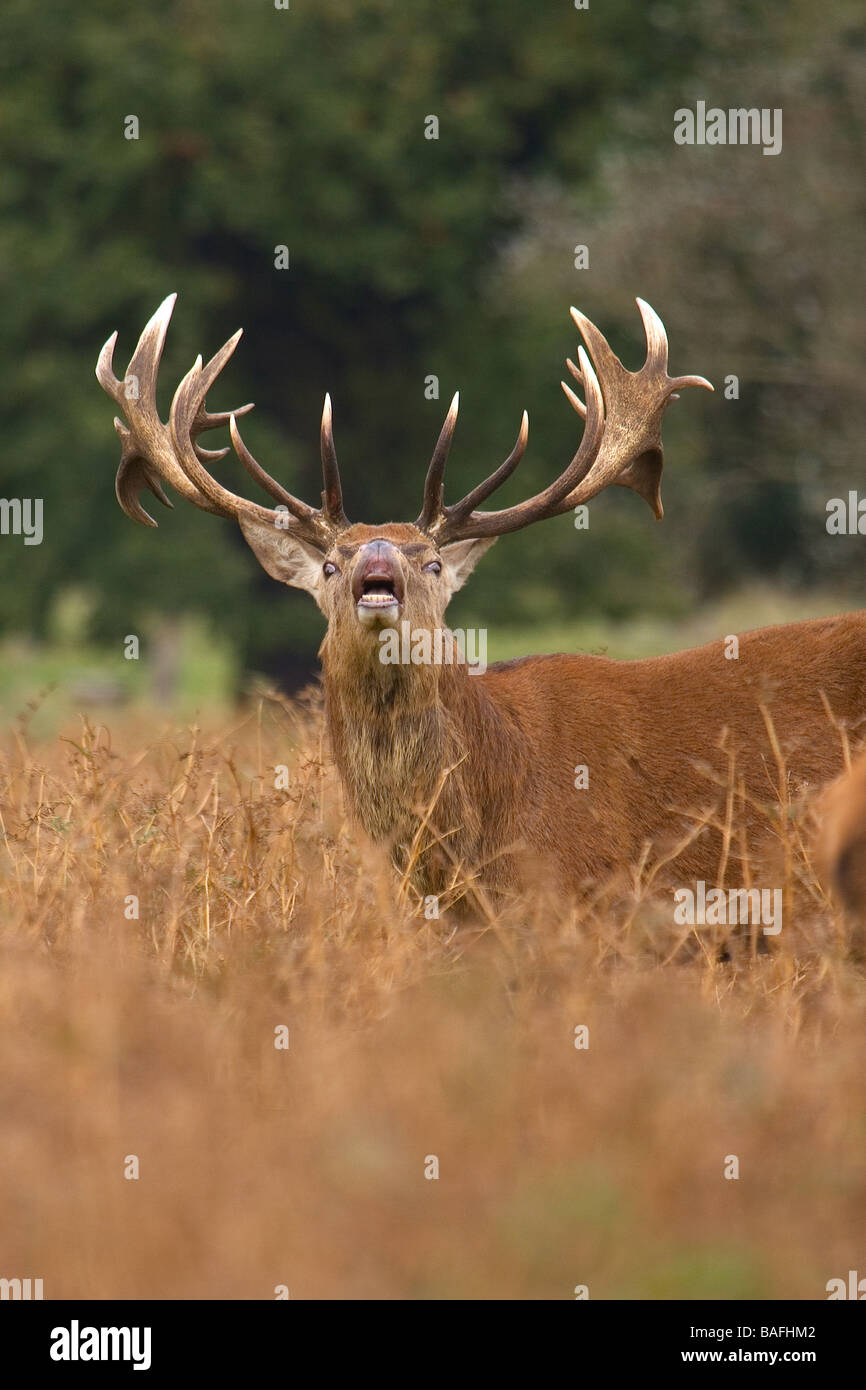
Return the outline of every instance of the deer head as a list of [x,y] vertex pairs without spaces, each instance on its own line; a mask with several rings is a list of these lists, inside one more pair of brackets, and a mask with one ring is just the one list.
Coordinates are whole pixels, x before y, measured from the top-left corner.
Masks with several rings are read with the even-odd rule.
[[[555,481],[531,499],[499,511],[477,510],[519,465],[528,441],[528,416],[524,413],[515,446],[504,462],[460,501],[444,505],[444,473],[457,419],[459,397],[454,395],[427,472],[422,509],[414,524],[352,525],[345,515],[333,435],[330,397],[325,397],[320,436],[323,483],[321,506],[315,509],[291,495],[260,466],[242,440],[236,419],[252,405],[230,412],[208,413],[204,398],[236,348],[241,332],[236,333],[204,367],[200,356],[174,393],[167,425],[160,420],[156,404],[157,373],[176,296],[169,296],[146,326],[121,382],[112,371],[116,333],[104,345],[95,371],[101,385],[123,410],[128,424],[114,420],[123,445],[116,483],[117,498],[127,515],[147,525],[156,525],[137,498],[145,486],[165,505],[171,506],[161,484],[166,482],[200,509],[235,519],[266,572],[281,582],[308,591],[329,621],[327,645],[358,658],[374,660],[380,632],[408,619],[413,629],[441,626],[447,603],[497,537],[575,508],[612,484],[631,487],[661,516],[662,414],[679,388],[692,385],[712,388],[704,378],[667,376],[667,334],[650,305],[637,301],[646,332],[648,357],[638,372],[626,371],[597,328],[576,309],[570,311],[586,345],[567,366],[583,391],[583,401],[563,382],[563,391],[584,422],[583,438],[572,460]],[[237,495],[220,485],[204,466],[229,450],[205,450],[197,440],[204,431],[228,424],[236,455],[252,478],[278,505],[270,508]]]

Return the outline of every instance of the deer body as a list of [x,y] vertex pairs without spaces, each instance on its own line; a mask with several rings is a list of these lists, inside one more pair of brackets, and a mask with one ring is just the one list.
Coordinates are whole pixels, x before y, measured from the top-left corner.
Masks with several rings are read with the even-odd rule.
[[[199,358],[176,391],[166,425],[156,407],[156,374],[175,298],[171,296],[148,323],[126,371],[137,387],[130,393],[112,372],[113,338],[103,348],[96,371],[100,382],[126,413],[128,425],[115,421],[124,445],[115,490],[127,514],[154,526],[137,497],[145,486],[166,503],[162,480],[203,510],[235,519],[268,574],[313,596],[329,622],[321,651],[327,720],[333,754],[354,816],[424,893],[507,889],[539,877],[569,892],[645,863],[665,865],[679,877],[738,878],[738,856],[749,844],[731,845],[730,806],[736,796],[747,836],[761,819],[762,805],[785,800],[799,784],[823,782],[841,766],[840,726],[852,728],[866,715],[866,619],[860,614],[744,634],[737,659],[727,659],[725,643],[632,663],[585,656],[528,657],[471,676],[464,665],[383,661],[383,640],[408,620],[411,630],[443,636],[445,607],[496,537],[573,509],[614,483],[637,491],[660,518],[661,419],[680,388],[710,385],[700,377],[669,377],[665,329],[649,306],[638,300],[647,338],[647,359],[638,372],[626,371],[594,324],[571,310],[587,347],[569,367],[585,398],[563,389],[585,424],[578,451],[554,483],[523,503],[497,511],[478,510],[519,464],[529,436],[525,412],[515,447],[503,464],[459,502],[444,504],[444,471],[458,412],[454,398],[428,468],[421,514],[414,524],[352,525],[345,516],[327,398],[321,424],[322,506],[315,509],[289,493],[256,462],[239,435],[236,413],[209,414],[204,398],[239,341],[237,333],[205,367]],[[260,487],[279,504],[272,509],[222,488],[204,466],[216,454],[197,443],[201,432],[228,423],[237,457]]]
[[[716,828],[722,818],[731,768],[758,803],[778,800],[780,774],[770,730],[784,757],[789,793],[825,782],[841,769],[842,749],[821,697],[839,722],[853,728],[866,714],[866,615],[856,614],[762,629],[740,637],[738,659],[727,660],[723,641],[670,655],[629,662],[594,656],[536,656],[503,663],[476,677],[460,666],[433,668],[383,666],[377,661],[364,684],[352,686],[343,671],[333,678],[327,646],[323,652],[326,714],[333,752],[353,813],[373,839],[398,849],[412,842],[426,811],[430,823],[415,880],[424,892],[443,892],[454,864],[484,865],[487,885],[512,888],[544,867],[563,891],[579,890],[638,862],[647,845],[651,864],[688,839],[671,869],[673,876],[717,881],[722,839],[711,823],[700,830],[701,812],[713,811]],[[765,829],[761,816],[745,813],[756,835]],[[760,845],[751,843],[753,868]]]
[[818,803],[819,832],[817,845],[819,866],[825,879],[856,926],[855,945],[860,957],[866,956],[866,754],[861,753],[850,767],[823,792]]

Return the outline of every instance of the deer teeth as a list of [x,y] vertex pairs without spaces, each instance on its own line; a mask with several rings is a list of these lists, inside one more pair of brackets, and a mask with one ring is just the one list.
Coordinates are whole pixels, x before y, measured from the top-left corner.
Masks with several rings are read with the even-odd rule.
[[362,597],[357,603],[356,610],[359,621],[364,626],[370,628],[396,627],[399,621],[400,605],[395,596],[386,594],[370,594]]

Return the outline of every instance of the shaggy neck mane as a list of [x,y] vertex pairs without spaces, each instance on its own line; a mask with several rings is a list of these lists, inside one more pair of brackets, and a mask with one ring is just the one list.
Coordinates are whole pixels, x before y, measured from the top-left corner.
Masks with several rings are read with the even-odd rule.
[[[332,646],[327,637],[321,651],[327,720],[333,757],[344,783],[351,810],[375,841],[406,844],[435,799],[435,810],[430,819],[432,837],[446,836],[448,853],[428,853],[432,872],[423,876],[428,886],[435,884],[434,860],[441,875],[454,862],[468,863],[482,840],[482,813],[489,833],[496,808],[515,765],[514,729],[508,727],[484,687],[484,677],[471,677],[464,665],[382,664],[376,659],[352,663],[343,644]],[[489,768],[497,768],[496,785],[486,786]]]

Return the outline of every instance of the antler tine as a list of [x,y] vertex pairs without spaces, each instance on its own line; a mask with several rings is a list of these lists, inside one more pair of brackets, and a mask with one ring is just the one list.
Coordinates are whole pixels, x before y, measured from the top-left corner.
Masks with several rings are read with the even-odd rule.
[[619,360],[613,352],[601,331],[580,311],[576,307],[570,306],[570,316],[580,332],[592,359],[599,374],[602,378],[612,370]]
[[422,511],[415,523],[417,528],[430,534],[444,516],[443,499],[443,484],[445,468],[453,437],[459,409],[459,392],[455,392],[450,405],[429,465],[425,480]]
[[228,446],[216,450],[206,449],[196,442],[198,434],[206,430],[230,425],[231,419],[248,413],[254,409],[254,403],[248,403],[234,411],[216,412],[211,413],[202,408],[197,419],[190,432],[198,456],[203,462],[219,460],[230,452]]
[[148,322],[138,341],[122,382],[113,373],[113,355],[118,335],[116,330],[104,344],[97,361],[96,376],[101,386],[124,411],[132,429],[115,417],[114,426],[122,442],[121,459],[116,476],[115,489],[119,504],[128,516],[145,525],[156,527],[157,523],[140,504],[137,496],[145,486],[166,506],[171,507],[159,479],[164,478],[185,498],[204,510],[224,514],[196,489],[178,464],[168,431],[160,419],[156,403],[156,379],[165,339],[177,296],[173,294],[166,298]]
[[[156,404],[156,385],[166,334],[177,297],[170,294],[147,324],[130,361],[124,383],[115,378],[112,363],[117,334],[110,336],[99,356],[96,373],[101,385],[123,409],[129,424],[114,421],[123,445],[116,483],[117,497],[124,511],[134,519],[149,525],[157,525],[137,500],[139,491],[146,485],[165,505],[171,506],[159,479],[163,479],[199,508],[222,516],[268,523],[286,531],[285,509],[292,513],[291,531],[321,551],[328,550],[337,532],[348,523],[342,512],[317,510],[293,497],[259,465],[241,440],[236,418],[252,409],[251,403],[230,412],[207,412],[205,396],[236,349],[242,331],[233,335],[204,366],[200,355],[175,391],[167,425],[161,421]],[[195,441],[203,431],[228,424],[233,445],[245,469],[284,509],[279,511],[259,505],[220,486],[203,464],[223,457],[229,450],[207,450]]]
[[[598,460],[585,481],[563,500],[560,511],[568,510],[589,500],[611,484],[630,487],[645,499],[659,520],[663,515],[660,487],[663,459],[661,428],[663,414],[679,388],[694,385],[713,390],[711,383],[700,375],[672,378],[668,375],[668,338],[660,317],[646,301],[637,298],[636,302],[643,322],[647,346],[645,364],[636,372],[629,372],[613,352],[597,328],[573,307],[571,313],[598,366],[605,400],[606,428]],[[566,387],[566,393],[580,414],[580,403]]]
[[[286,506],[298,519],[305,520],[314,514],[313,508],[295,498],[260,465],[244,443],[237,425],[237,415],[241,412],[231,412],[229,416],[229,426],[232,445],[237,456],[249,475],[278,502]],[[201,450],[197,448],[197,453],[201,456]],[[229,450],[222,450],[223,455]]]
[[666,331],[660,317],[648,303],[637,296],[636,301],[644,327],[647,344],[646,365],[653,370],[667,373],[668,361],[668,341]]
[[[173,506],[158,481],[149,477],[144,471],[141,460],[126,459],[126,442],[129,432],[119,418],[115,417],[114,426],[122,442],[122,459],[116,477],[115,490],[119,504],[127,515],[145,525],[154,527],[158,524],[144,509],[138,500],[138,493],[147,485],[162,504],[168,507]],[[118,404],[122,404],[123,386],[114,374],[113,365],[113,355],[118,335],[116,330],[108,337],[99,354],[96,367],[96,376],[101,386]]]
[[322,509],[325,516],[338,528],[343,528],[349,524],[344,511],[341,481],[334,442],[332,420],[332,411],[330,395],[326,393],[323,406],[320,433],[320,450],[324,488],[322,495]]
[[[170,409],[169,426],[178,462],[194,486],[215,506],[236,519],[242,514],[275,524],[279,513],[242,497],[223,487],[205,468],[192,444],[193,425],[201,418],[206,393],[234,350],[240,335],[236,333],[203,369],[200,356],[178,386]],[[320,529],[314,525],[314,510],[297,501],[296,517],[320,539]],[[258,464],[244,447],[245,457],[241,460],[254,477]],[[232,438],[240,438],[236,423]]]
[[178,296],[174,292],[166,298],[146,325],[140,337],[127,368],[126,381],[133,379],[140,384],[140,394],[144,399],[147,410],[156,409],[156,383],[169,325]]
[[[666,331],[660,317],[647,302],[638,297],[636,301],[644,324],[648,346],[647,365],[661,371],[667,372],[668,364],[668,341]],[[705,378],[698,375],[689,375],[671,379],[675,388],[691,386],[701,387],[713,391],[713,385]]]
[[[227,506],[237,518],[240,514],[275,524],[280,513],[235,495],[221,486],[204,468],[198,456],[199,450],[185,447],[187,438],[204,416],[204,402],[206,394],[237,346],[241,333],[240,329],[214,356],[203,369],[200,356],[177,390],[170,414],[170,426],[180,462],[191,481],[215,504]],[[348,524],[347,518],[330,515],[324,507],[321,512],[291,495],[259,465],[242,440],[234,414],[230,419],[231,438],[240,459],[249,474],[286,507],[295,520],[294,531],[323,551],[329,549],[336,532]]]
[[[519,529],[552,514],[564,495],[574,488],[590,469],[600,446],[604,423],[602,394],[591,363],[583,348],[579,348],[579,360],[586,387],[587,414],[584,432],[579,448],[567,468],[550,486],[535,496],[513,507],[493,512],[472,512],[467,515],[465,509],[467,498],[443,510],[441,520],[430,528],[429,533],[439,546],[461,538],[495,536]],[[528,418],[525,414],[513,455],[496,472],[512,471],[522,455],[528,429]],[[490,495],[492,478],[479,485],[484,496]]]
[[[671,377],[667,374],[668,350],[667,336],[661,319],[643,299],[637,301],[648,342],[645,363],[637,372],[626,371],[598,328],[575,307],[570,312],[587,346],[578,349],[578,364],[567,358],[568,371],[583,388],[585,404],[565,382],[560,383],[567,399],[585,422],[580,448],[568,468],[554,484],[528,501],[498,512],[477,512],[473,508],[509,475],[511,459],[460,503],[441,510],[425,528],[440,546],[450,540],[503,534],[566,511],[591,499],[611,483],[631,488],[644,497],[659,518],[662,514],[660,484],[662,467],[661,418],[678,388],[694,385],[714,389],[703,376]],[[522,455],[519,438],[517,452]]]
[[[574,409],[583,420],[586,416],[586,408],[584,404],[570,387],[564,381],[560,381],[560,385],[564,393]],[[580,370],[572,360],[567,358],[566,364],[571,374],[579,384],[583,385],[583,378]]]
[[[307,521],[316,514],[314,509],[293,496],[258,463],[245,444],[236,423],[236,417],[253,407],[249,406],[227,415],[233,446],[238,457],[251,477],[277,501],[283,504],[298,520]],[[341,485],[332,435],[330,395],[326,395],[322,419],[321,438],[322,461],[325,490],[322,495],[324,513],[336,529],[341,529],[349,524],[343,508]]]
[[121,385],[113,372],[113,355],[118,336],[116,329],[105,342],[99,354],[95,371],[97,379],[104,390],[119,403],[117,392]]
[[511,452],[504,462],[484,481],[478,485],[460,502],[447,509],[449,517],[458,522],[471,513],[475,507],[484,501],[506,481],[516,469],[524,455],[528,440],[529,428],[529,415],[524,409],[516,442]]
[[[139,494],[146,486],[163,506],[173,510],[173,504],[167,496],[158,478],[148,473],[141,459],[122,460],[117,472],[115,482],[115,493],[119,504],[126,515],[142,524],[155,528],[159,525],[142,506],[139,500]],[[119,426],[120,422],[116,420],[115,427]]]

